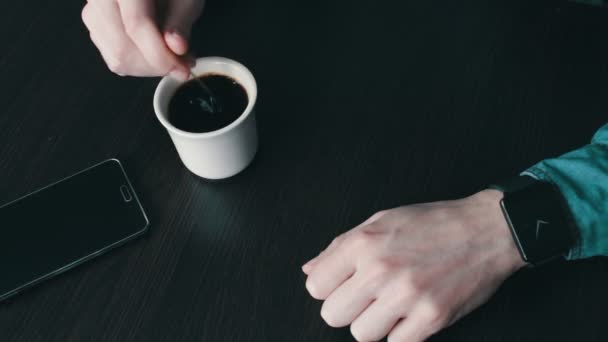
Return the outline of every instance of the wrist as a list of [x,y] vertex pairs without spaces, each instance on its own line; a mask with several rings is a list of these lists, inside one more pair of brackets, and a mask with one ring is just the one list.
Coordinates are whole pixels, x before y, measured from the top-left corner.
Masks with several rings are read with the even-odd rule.
[[514,272],[527,265],[523,259],[519,251],[505,216],[500,206],[500,202],[504,196],[502,191],[491,189],[485,189],[471,196],[472,205],[476,208],[477,214],[479,216],[484,228],[490,231],[493,238],[491,244],[500,259],[499,263],[508,271]]

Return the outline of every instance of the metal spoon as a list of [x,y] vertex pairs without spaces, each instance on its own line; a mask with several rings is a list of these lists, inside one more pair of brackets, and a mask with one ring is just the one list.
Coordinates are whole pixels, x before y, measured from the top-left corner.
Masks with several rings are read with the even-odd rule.
[[221,104],[213,94],[209,87],[204,83],[202,79],[198,77],[190,70],[190,76],[199,84],[205,95],[207,95],[207,99],[200,98],[200,105],[203,109],[211,112],[212,113],[216,113],[222,110]]

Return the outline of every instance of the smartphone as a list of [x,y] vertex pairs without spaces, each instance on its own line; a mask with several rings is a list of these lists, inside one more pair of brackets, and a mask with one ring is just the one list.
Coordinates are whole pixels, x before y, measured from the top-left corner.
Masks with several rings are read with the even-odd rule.
[[0,302],[30,287],[72,268],[142,235],[149,229],[149,221],[133,188],[120,162],[116,159],[109,159],[0,207]]

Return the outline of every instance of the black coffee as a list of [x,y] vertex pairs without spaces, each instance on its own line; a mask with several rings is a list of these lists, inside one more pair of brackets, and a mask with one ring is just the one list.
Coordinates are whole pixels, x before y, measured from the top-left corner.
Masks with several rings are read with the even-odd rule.
[[227,76],[216,74],[208,74],[198,77],[205,84],[201,85],[197,79],[193,79],[180,86],[169,102],[169,120],[176,128],[193,133],[202,133],[218,130],[231,124],[244,112],[248,104],[248,96],[243,86],[233,79]]

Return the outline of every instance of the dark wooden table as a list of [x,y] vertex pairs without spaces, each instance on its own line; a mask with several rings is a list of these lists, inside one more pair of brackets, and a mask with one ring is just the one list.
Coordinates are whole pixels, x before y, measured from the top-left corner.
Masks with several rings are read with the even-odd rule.
[[[478,190],[493,180],[514,174],[541,159],[562,153],[586,143],[608,116],[608,10],[559,1],[482,1],[458,2],[334,0],[330,1],[212,0],[193,37],[198,54],[233,57],[249,66],[258,79],[260,91],[258,114],[261,150],[253,166],[226,184],[209,184],[195,177],[182,166],[169,138],[154,116],[151,102],[157,79],[120,78],[107,71],[80,20],[81,1],[0,1],[0,204],[110,157],[123,159],[152,221],[150,235],[0,305],[0,341],[352,341],[348,329],[331,329],[319,317],[320,304],[307,296],[300,265],[321,250],[331,239],[381,209],[410,203],[460,197]],[[555,263],[536,270],[525,270],[508,280],[488,304],[430,340],[442,341],[607,341],[608,262],[598,259],[572,263]]]

